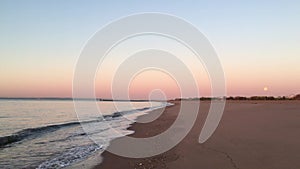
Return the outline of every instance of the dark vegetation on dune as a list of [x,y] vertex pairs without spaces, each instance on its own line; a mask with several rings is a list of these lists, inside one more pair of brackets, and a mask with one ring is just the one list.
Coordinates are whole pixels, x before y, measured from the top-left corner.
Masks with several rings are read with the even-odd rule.
[[299,94],[295,96],[294,95],[293,100],[300,100],[300,94]]
[[210,100],[218,100],[222,99],[231,100],[300,100],[300,94],[290,97],[284,96],[275,97],[273,96],[254,96],[248,97],[240,96],[232,97],[234,96],[226,97],[209,97],[193,98],[179,98],[175,99],[176,101],[183,100],[203,100],[201,101]]

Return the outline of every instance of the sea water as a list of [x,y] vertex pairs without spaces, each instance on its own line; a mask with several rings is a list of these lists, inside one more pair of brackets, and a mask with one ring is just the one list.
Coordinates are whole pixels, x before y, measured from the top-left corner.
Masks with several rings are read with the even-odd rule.
[[[102,114],[89,113],[89,108],[95,102],[89,101],[79,101],[84,103],[84,115],[81,114],[80,120],[92,128],[88,130],[89,132],[84,131],[78,119],[72,100],[40,100],[0,99],[0,168],[6,169],[7,168],[63,168],[83,161],[97,152],[103,152],[112,139],[125,135],[131,134],[133,131],[126,130],[134,121],[137,117],[155,109],[167,106],[169,104],[165,102],[117,102],[118,107],[114,106],[116,102],[106,101],[100,101],[96,102],[97,105],[100,109]],[[94,143],[90,138],[93,134],[102,138],[98,144]],[[117,130],[119,134],[115,135]]]

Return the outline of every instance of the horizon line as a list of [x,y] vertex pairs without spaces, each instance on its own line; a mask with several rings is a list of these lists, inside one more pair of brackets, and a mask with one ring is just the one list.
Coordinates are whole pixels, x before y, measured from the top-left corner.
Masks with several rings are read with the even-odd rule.
[[204,100],[211,99],[220,99],[225,98],[230,100],[231,99],[238,99],[238,100],[258,98],[270,98],[279,99],[286,98],[286,99],[295,97],[300,95],[300,94],[292,94],[294,95],[286,96],[278,96],[266,95],[262,95],[242,96],[212,96],[192,97],[181,97],[166,99],[123,99],[103,98],[83,98],[63,97],[0,97],[0,100],[6,100],[4,99],[11,100],[37,100],[85,100],[108,101],[163,101],[182,100],[189,100],[206,99]]

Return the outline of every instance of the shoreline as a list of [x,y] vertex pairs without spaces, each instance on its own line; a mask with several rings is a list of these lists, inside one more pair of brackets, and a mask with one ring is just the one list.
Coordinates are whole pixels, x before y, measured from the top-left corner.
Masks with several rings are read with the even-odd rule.
[[[155,116],[159,114],[162,109],[165,109],[163,113],[159,118],[154,121],[150,123],[144,124],[142,124],[136,122],[131,125],[127,130],[130,130],[135,132],[127,136],[138,138],[141,138],[154,136],[164,130],[173,123],[177,115],[172,113],[174,108],[177,109],[178,103],[178,101],[170,101],[167,103],[171,103],[175,105],[173,105],[151,111],[148,113],[137,118],[137,121],[141,120],[142,121],[150,116],[153,115]],[[105,150],[101,155],[101,162],[92,169],[108,168],[106,169],[113,168],[111,169],[132,168],[141,168],[141,167],[145,168],[145,160],[153,164],[153,160],[157,160],[156,161],[161,159],[161,155],[160,155],[153,157],[142,159],[136,159],[121,157],[113,154]],[[156,125],[160,126],[154,130],[148,132],[144,132],[145,129],[152,126],[156,126],[157,127]],[[169,118],[169,114],[165,113],[170,111],[173,115],[173,118]],[[162,126],[158,123],[161,123],[163,120],[165,124],[166,125]],[[112,140],[109,146],[113,146],[114,142],[114,140]],[[117,159],[118,163],[113,162]],[[159,164],[160,168],[163,166]],[[141,124],[143,127],[144,128],[141,128]],[[115,139],[116,140],[119,138]]]
[[[189,133],[180,143],[170,150],[162,154],[153,157],[137,159],[122,157],[118,156],[106,151],[101,154],[102,162],[94,167],[94,169],[125,169],[134,168],[138,169],[151,168],[169,168],[173,169],[188,168],[250,168],[262,168],[266,169],[287,168],[295,169],[300,167],[300,163],[297,155],[300,148],[300,136],[296,133],[300,133],[300,112],[300,101],[227,101],[223,117],[217,129],[211,138],[203,144],[198,144],[198,138],[210,105],[210,101],[201,101],[198,117],[194,126]],[[180,106],[178,100],[175,105],[167,107],[161,116],[155,121],[145,124],[135,123],[127,129],[136,131],[129,136],[138,138],[145,137],[151,137],[167,129],[175,120]],[[139,120],[143,119],[150,114],[155,113],[154,112],[138,117]],[[186,101],[194,105],[196,101]],[[109,146],[115,146],[113,140]]]

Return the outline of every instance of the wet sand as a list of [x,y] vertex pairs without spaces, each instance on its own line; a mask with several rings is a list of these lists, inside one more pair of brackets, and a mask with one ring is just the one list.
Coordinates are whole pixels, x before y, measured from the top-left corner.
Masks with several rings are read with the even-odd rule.
[[[223,117],[217,129],[211,138],[203,144],[198,144],[198,138],[206,117],[210,105],[210,101],[201,101],[201,105],[195,125],[186,137],[176,146],[170,150],[162,154],[153,157],[138,159],[121,157],[110,153],[106,151],[102,154],[103,158],[102,163],[96,166],[95,169],[154,169],[152,168],[162,169],[166,168],[171,169],[181,169],[185,168],[192,169],[196,168],[211,169],[287,169],[300,169],[300,163],[299,156],[300,148],[300,101],[227,101]],[[167,129],[174,121],[177,116],[180,106],[179,102],[175,102],[175,106],[167,107],[161,116],[157,120],[146,124],[136,123],[129,129],[136,131],[130,137],[146,137],[153,136]],[[199,101],[186,101],[190,104],[195,104]],[[150,115],[146,115],[139,118],[140,121]],[[155,115],[159,111],[149,113]],[[109,145],[114,147],[114,141]]]

